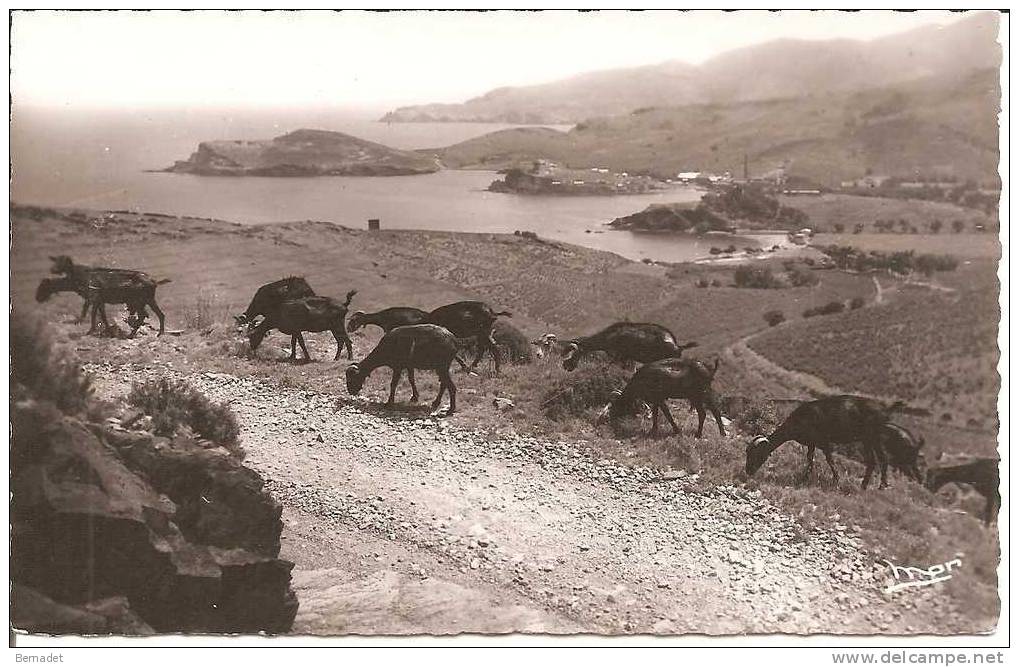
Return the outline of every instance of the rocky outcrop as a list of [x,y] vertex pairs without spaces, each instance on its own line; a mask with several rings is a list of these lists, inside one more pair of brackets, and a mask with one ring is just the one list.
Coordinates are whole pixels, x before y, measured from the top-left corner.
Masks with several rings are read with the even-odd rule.
[[416,152],[399,150],[341,133],[319,130],[301,129],[270,140],[246,141],[212,141],[200,143],[197,150],[186,160],[178,161],[164,171],[199,175],[299,177],[328,175],[339,176],[388,176],[422,174],[438,171],[439,167],[435,160]]
[[692,232],[721,231],[727,230],[731,224],[725,219],[702,206],[693,207],[689,204],[652,204],[640,212],[614,219],[609,225],[618,229],[648,231]]
[[103,632],[142,634],[149,632],[287,632],[299,606],[290,585],[292,563],[277,558],[280,547],[280,506],[262,489],[263,480],[221,448],[208,449],[188,440],[170,440],[145,433],[119,433],[82,416],[63,414],[49,402],[20,397],[12,406],[13,440],[11,577],[21,592],[14,598],[14,627],[54,633]]

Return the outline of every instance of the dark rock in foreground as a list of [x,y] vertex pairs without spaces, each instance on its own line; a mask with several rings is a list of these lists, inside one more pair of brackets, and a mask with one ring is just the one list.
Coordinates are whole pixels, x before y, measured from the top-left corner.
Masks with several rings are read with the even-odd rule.
[[338,176],[389,176],[431,173],[440,170],[435,160],[415,152],[395,149],[338,132],[303,129],[270,140],[248,141],[213,141],[200,143],[197,151],[186,160],[179,161],[163,171],[218,176],[266,176],[277,177]]
[[26,590],[14,599],[14,627],[57,633],[94,632],[143,633],[152,632],[287,632],[299,606],[290,585],[292,563],[277,558],[281,526],[279,505],[262,489],[262,479],[221,449],[205,449],[187,441],[173,441],[143,433],[117,433],[79,417],[61,414],[49,403],[27,399],[13,404],[15,465],[12,481],[12,541],[11,578]]

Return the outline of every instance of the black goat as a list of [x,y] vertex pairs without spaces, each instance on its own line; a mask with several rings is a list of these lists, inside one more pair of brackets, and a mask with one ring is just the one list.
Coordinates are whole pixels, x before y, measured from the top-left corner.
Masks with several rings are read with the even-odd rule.
[[878,456],[876,448],[882,439],[882,432],[888,421],[888,409],[877,401],[855,396],[842,395],[824,398],[800,404],[770,436],[756,436],[746,448],[746,474],[751,477],[778,447],[788,441],[793,440],[807,447],[807,465],[804,478],[808,480],[812,469],[815,449],[820,448],[824,454],[837,486],[839,478],[832,456],[834,445],[862,442],[869,471],[864,478],[865,489]]
[[167,279],[157,281],[140,272],[127,270],[90,268],[86,275],[85,289],[81,290],[81,274],[42,280],[35,295],[38,302],[47,301],[53,293],[64,292],[84,293],[85,303],[83,313],[91,307],[91,325],[87,333],[96,332],[97,316],[101,319],[105,331],[109,325],[105,311],[104,304],[125,304],[130,314],[128,321],[132,328],[129,336],[134,336],[147,316],[146,307],[151,307],[159,319],[159,336],[165,332],[165,316],[155,300],[156,287],[171,281]]
[[966,464],[932,468],[927,471],[926,485],[929,490],[936,492],[947,483],[967,484],[986,498],[984,517],[984,522],[988,527],[996,515],[1001,503],[999,487],[999,460],[994,458],[979,458]]
[[426,321],[429,315],[426,311],[410,307],[393,307],[372,313],[366,313],[362,311],[356,311],[350,318],[347,326],[348,332],[354,332],[367,325],[374,325],[379,327],[386,333],[396,327],[420,324]]
[[277,309],[284,301],[299,299],[303,297],[315,296],[315,292],[303,277],[291,276],[261,286],[256,292],[245,312],[234,317],[239,325],[247,324],[249,328],[255,326],[255,319],[260,316],[266,317]]
[[387,405],[394,403],[396,389],[403,371],[407,369],[412,391],[412,401],[417,402],[418,393],[414,378],[414,369],[436,370],[440,383],[439,392],[431,406],[433,410],[438,408],[444,392],[448,390],[450,398],[449,415],[456,411],[456,389],[450,374],[450,366],[457,357],[458,349],[456,337],[444,327],[431,324],[420,324],[394,328],[385,334],[373,350],[360,362],[351,365],[346,371],[346,383],[350,395],[358,395],[366,378],[377,368],[384,366],[391,368],[393,372]]
[[475,358],[471,364],[471,368],[476,367],[485,352],[490,351],[495,363],[496,373],[500,367],[500,355],[493,334],[493,329],[498,316],[512,317],[511,313],[507,311],[496,312],[488,304],[477,301],[462,301],[440,307],[428,313],[427,323],[438,325],[448,330],[458,339],[470,338],[474,340],[477,350]]
[[575,370],[582,355],[596,351],[605,351],[615,360],[621,363],[630,362],[647,363],[664,359],[681,357],[683,350],[697,346],[696,341],[680,345],[673,333],[661,325],[648,323],[617,322],[590,336],[573,339],[567,345],[563,360],[563,368],[569,371]]
[[351,290],[343,303],[328,297],[312,296],[285,301],[265,316],[262,322],[248,335],[253,353],[271,329],[276,329],[291,336],[291,351],[290,360],[296,360],[296,344],[299,343],[306,359],[311,359],[301,332],[316,332],[331,331],[338,345],[334,360],[338,360],[344,347],[347,349],[348,359],[352,359],[352,343],[345,330],[344,322],[348,307],[357,290]]
[[652,407],[652,435],[656,435],[658,430],[658,411],[662,412],[676,433],[681,432],[668,408],[666,401],[671,398],[687,399],[696,411],[699,419],[697,437],[701,437],[706,416],[705,407],[710,410],[716,421],[721,435],[726,436],[716,396],[711,390],[711,384],[719,366],[719,359],[710,368],[701,361],[672,358],[647,363],[635,372],[624,388],[613,392],[613,397],[598,417],[599,422],[606,418],[615,419],[627,412],[632,412],[641,402]]
[[862,488],[867,489],[876,461],[881,467],[881,481],[880,488],[887,488],[887,469],[889,464],[918,483],[923,484],[923,477],[920,471],[920,465],[924,462],[921,450],[926,442],[922,436],[916,437],[905,428],[889,422],[879,428],[876,446],[872,449],[865,447],[863,452],[866,468]]
[[[74,292],[83,298],[82,310],[75,323],[83,321],[90,307],[95,311],[95,304],[90,303],[89,296],[90,282],[93,274],[100,272],[107,274],[118,274],[126,280],[136,277],[140,280],[151,279],[147,274],[135,270],[104,267],[97,267],[75,263],[71,257],[66,255],[50,256],[53,263],[51,274],[64,276],[66,281],[49,281],[45,289],[41,284],[36,295],[37,301],[44,301],[54,292]],[[145,315],[144,311],[140,313],[132,313],[130,321],[137,322],[138,327],[144,321]],[[105,310],[102,304],[99,304],[104,322],[106,321]],[[95,331],[94,317],[89,333]],[[166,279],[156,283],[161,284],[171,281]],[[41,299],[40,297],[45,291],[49,291]]]

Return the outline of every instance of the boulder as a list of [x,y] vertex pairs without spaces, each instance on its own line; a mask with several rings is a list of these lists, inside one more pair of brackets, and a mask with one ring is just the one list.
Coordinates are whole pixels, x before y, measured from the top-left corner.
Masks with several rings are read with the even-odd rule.
[[[62,606],[81,608],[94,615],[98,601],[121,597],[142,622],[157,632],[288,632],[298,607],[290,584],[291,562],[279,559],[279,507],[261,490],[262,480],[230,457],[145,434],[128,437],[27,399],[13,405],[12,547],[11,580]],[[29,597],[26,613],[14,607],[14,626],[21,628],[38,627],[36,598]],[[97,619],[65,616],[68,628],[51,627],[49,631],[74,632],[78,623]],[[237,515],[237,527],[227,529],[228,517]],[[244,501],[253,503],[251,511],[237,509]]]

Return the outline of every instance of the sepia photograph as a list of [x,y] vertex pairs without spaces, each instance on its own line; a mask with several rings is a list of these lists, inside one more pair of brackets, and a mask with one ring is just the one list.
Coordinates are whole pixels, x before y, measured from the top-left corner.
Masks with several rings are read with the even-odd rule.
[[[816,662],[933,662],[969,647],[955,663],[997,663],[1008,643],[1007,410],[1008,10],[182,11],[9,10],[9,137],[9,638],[20,662],[41,662],[51,647],[221,645],[656,645],[824,647]],[[920,651],[896,661],[888,646]]]

